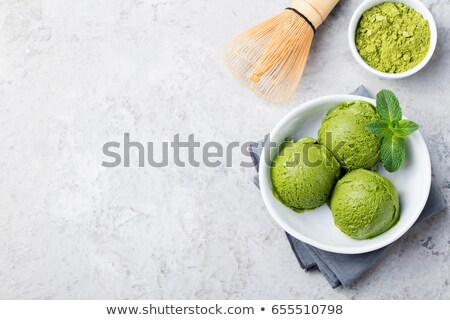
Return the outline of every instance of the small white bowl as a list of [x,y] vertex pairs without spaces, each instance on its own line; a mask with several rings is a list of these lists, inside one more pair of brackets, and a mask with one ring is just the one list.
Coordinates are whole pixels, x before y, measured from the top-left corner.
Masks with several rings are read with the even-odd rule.
[[[350,21],[348,32],[348,38],[351,52],[358,63],[365,69],[381,78],[390,79],[399,79],[407,77],[414,74],[423,68],[430,60],[435,50],[437,41],[437,31],[436,24],[432,15],[425,5],[420,0],[366,0],[360,4],[354,13]],[[388,73],[377,70],[368,65],[361,57],[356,49],[355,36],[357,27],[363,13],[372,7],[385,2],[400,2],[414,9],[418,12],[428,21],[430,29],[430,47],[428,53],[418,65],[407,71],[400,73]]]
[[[347,236],[336,227],[329,207],[325,204],[313,210],[309,210],[299,214],[290,209],[274,197],[272,190],[272,182],[270,173],[271,162],[278,153],[276,148],[265,145],[259,165],[259,181],[263,200],[271,216],[283,229],[296,238],[320,249],[332,252],[347,254],[357,254],[372,251],[388,245],[402,236],[414,223],[422,212],[428,198],[431,182],[431,168],[430,159],[427,147],[419,131],[406,138],[406,159],[404,165],[396,173],[389,173],[380,165],[379,174],[388,178],[398,190],[400,198],[400,220],[396,225],[384,233],[368,240],[356,240]],[[300,138],[309,136],[315,139],[323,119],[330,109],[345,101],[352,101],[363,100],[375,105],[375,101],[364,97],[351,95],[333,95],[319,98],[309,101],[292,110],[282,119],[270,133],[270,141],[278,146],[287,138],[291,138],[296,141]]]

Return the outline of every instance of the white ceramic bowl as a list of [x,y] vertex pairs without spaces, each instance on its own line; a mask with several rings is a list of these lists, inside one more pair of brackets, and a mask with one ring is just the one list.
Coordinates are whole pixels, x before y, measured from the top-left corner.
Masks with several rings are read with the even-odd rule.
[[375,69],[368,65],[361,57],[356,49],[355,38],[356,30],[361,17],[364,12],[373,7],[388,0],[366,0],[360,4],[354,13],[350,21],[348,32],[348,38],[351,52],[358,63],[365,69],[381,78],[392,79],[399,79],[407,77],[414,74],[423,68],[430,60],[435,50],[437,41],[437,28],[433,16],[423,3],[418,0],[389,0],[389,2],[400,2],[414,9],[422,15],[429,23],[431,35],[430,42],[430,47],[428,52],[424,59],[415,67],[407,71],[400,73],[386,73]]
[[[406,139],[406,159],[402,168],[394,173],[389,173],[380,166],[379,173],[389,179],[395,186],[399,192],[401,209],[399,222],[392,228],[386,232],[369,240],[355,240],[342,233],[334,224],[332,214],[326,203],[318,208],[299,214],[284,205],[273,196],[272,189],[272,183],[270,175],[270,165],[279,150],[265,146],[259,167],[260,179],[260,186],[263,200],[270,214],[283,229],[296,238],[320,249],[332,252],[350,254],[364,253],[378,249],[391,243],[403,235],[414,223],[422,211],[428,198],[431,181],[431,168],[429,155],[427,147],[420,133],[416,132]],[[270,140],[278,145],[288,137],[296,141],[300,138],[309,136],[317,139],[317,133],[323,119],[329,110],[344,101],[365,100],[375,105],[375,100],[359,96],[349,95],[333,95],[315,99],[305,103],[294,109],[283,118],[270,133]]]

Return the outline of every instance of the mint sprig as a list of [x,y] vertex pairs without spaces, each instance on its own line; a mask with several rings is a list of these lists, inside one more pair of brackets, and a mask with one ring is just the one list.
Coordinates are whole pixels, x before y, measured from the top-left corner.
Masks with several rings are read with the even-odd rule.
[[404,119],[402,119],[402,111],[398,100],[392,91],[384,89],[377,94],[376,101],[376,111],[380,119],[370,123],[365,127],[368,131],[378,136],[382,137],[381,150],[381,160],[385,169],[389,172],[395,172],[403,165],[405,158],[405,144],[404,139],[420,128],[419,125],[412,121]]

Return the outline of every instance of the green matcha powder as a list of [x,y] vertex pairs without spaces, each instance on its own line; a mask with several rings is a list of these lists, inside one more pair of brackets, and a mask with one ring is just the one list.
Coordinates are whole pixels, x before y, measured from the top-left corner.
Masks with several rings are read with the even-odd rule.
[[355,41],[357,50],[364,61],[373,68],[383,72],[392,73],[397,73],[404,72],[413,68],[423,60],[429,50],[430,44],[430,28],[428,22],[415,10],[401,3],[386,2],[375,6],[363,13],[362,17],[357,27]]

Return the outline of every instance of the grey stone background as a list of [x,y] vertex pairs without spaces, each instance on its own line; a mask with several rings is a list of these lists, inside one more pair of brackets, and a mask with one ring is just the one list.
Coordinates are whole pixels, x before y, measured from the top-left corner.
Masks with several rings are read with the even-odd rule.
[[310,299],[316,298],[339,299],[450,299],[450,221],[448,210],[412,231],[394,246],[387,256],[351,288],[332,290],[319,273],[305,273],[299,268],[282,231],[269,216],[252,181],[253,169],[239,167],[239,161],[247,159],[236,152],[232,168],[185,167],[103,168],[102,145],[108,141],[123,141],[123,132],[129,132],[134,141],[170,141],[176,132],[185,138],[192,132],[199,141],[240,142],[260,139],[292,108],[309,99],[328,94],[349,92],[362,83],[373,93],[386,87],[396,92],[408,117],[420,123],[431,153],[435,180],[448,200],[450,195],[449,163],[450,49],[450,6],[446,0],[424,0],[436,19],[439,35],[437,51],[426,69],[411,78],[394,82],[378,79],[360,68],[352,58],[347,43],[347,24],[359,1],[343,0],[317,33],[299,92],[291,102],[281,106],[265,102],[243,87],[230,74],[222,62],[222,50],[227,41],[249,27],[277,13],[288,5],[289,1],[222,1],[200,0],[181,1],[99,0],[0,0],[0,140],[2,144],[0,167],[0,298],[99,299],[120,298],[149,299],[207,298]]

